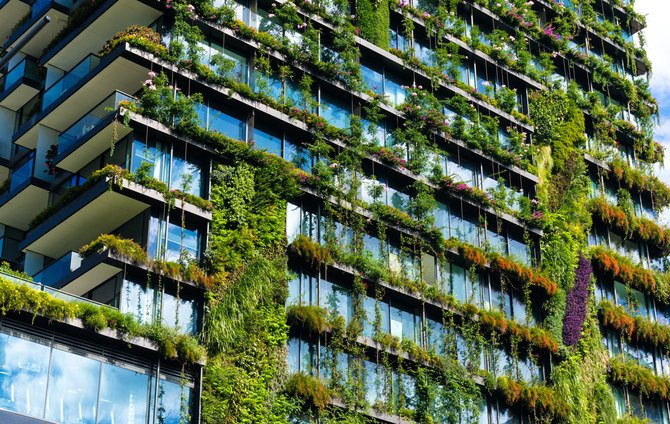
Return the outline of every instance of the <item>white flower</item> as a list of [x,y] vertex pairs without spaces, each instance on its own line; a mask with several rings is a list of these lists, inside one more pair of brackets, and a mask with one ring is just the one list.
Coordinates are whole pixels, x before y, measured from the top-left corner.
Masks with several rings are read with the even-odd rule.
[[155,72],[151,71],[149,72],[148,73],[148,77],[152,79],[156,77],[158,75]]

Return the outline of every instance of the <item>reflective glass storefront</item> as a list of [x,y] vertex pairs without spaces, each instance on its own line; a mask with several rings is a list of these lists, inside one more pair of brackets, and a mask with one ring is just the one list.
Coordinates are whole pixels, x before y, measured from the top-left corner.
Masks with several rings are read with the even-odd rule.
[[144,424],[148,423],[175,424],[188,415],[191,392],[190,384],[160,376],[158,385],[149,370],[130,364],[109,360],[104,357],[74,350],[58,343],[33,337],[13,335],[0,331],[0,409],[63,424]]

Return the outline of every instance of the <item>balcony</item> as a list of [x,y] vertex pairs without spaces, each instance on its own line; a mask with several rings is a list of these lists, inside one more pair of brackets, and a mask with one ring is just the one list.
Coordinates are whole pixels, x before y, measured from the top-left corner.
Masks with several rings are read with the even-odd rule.
[[35,156],[34,152],[30,152],[26,157],[22,159],[23,163],[10,172],[10,184],[8,190],[0,196],[0,222],[7,225],[23,230],[27,230],[30,222],[39,212],[47,206],[49,197],[48,183],[42,180],[35,178],[34,174],[35,164]]
[[109,0],[100,6],[80,25],[46,52],[41,59],[41,64],[47,64],[62,69],[69,69],[82,58],[82,52],[92,52],[97,51],[120,30],[131,25],[138,25],[147,26],[156,20],[161,15],[159,11],[137,0]]
[[[157,191],[146,188],[136,183],[123,180],[115,182],[109,178],[105,178],[85,191],[29,232],[19,247],[22,251],[30,251],[49,257],[58,258],[70,251],[77,249],[104,233],[111,233],[120,226],[152,205],[165,205],[165,197]],[[211,220],[211,212],[206,212],[190,204],[184,204],[184,212],[202,220]]]
[[37,62],[33,58],[26,57],[17,64],[4,75],[0,80],[0,105],[11,110],[18,110],[31,99],[38,94],[41,88],[43,79]]
[[5,40],[11,35],[11,32],[15,25],[29,13],[31,9],[31,5],[35,0],[0,0],[0,39]]
[[21,278],[3,271],[0,271],[0,278],[11,282],[18,285],[26,285],[35,290],[43,291],[56,298],[71,302],[89,303],[96,306],[107,307],[111,307],[92,300],[69,294],[59,290],[52,288],[40,283]]
[[[32,5],[30,14],[27,20],[20,25],[13,33],[9,34],[9,37],[2,47],[5,50],[9,50],[15,46],[21,37],[35,27],[42,18],[48,15],[52,19],[49,23],[21,48],[21,51],[27,55],[37,57],[41,56],[43,49],[66,25],[69,13],[73,5],[73,0],[36,0]],[[12,28],[21,19],[17,19],[10,24],[7,28]]]
[[95,158],[102,154],[108,148],[116,130],[117,139],[121,139],[131,132],[131,128],[115,123],[120,101],[135,101],[132,97],[119,91],[115,91],[61,134],[58,139],[58,153],[54,162],[57,167],[72,172],[76,172]]
[[54,83],[44,92],[42,100],[42,112],[46,109],[57,99],[63,95],[91,72],[100,62],[100,58],[94,54],[89,54],[75,66]]
[[29,250],[48,257],[59,257],[69,251],[78,249],[83,245],[96,238],[99,234],[111,232],[115,229],[147,208],[149,204],[127,194],[136,192],[132,190],[124,191],[123,195],[116,190],[110,190],[111,179],[104,179],[65,206],[28,233],[26,239],[18,246],[22,250]]
[[138,50],[125,45],[120,45],[106,56],[101,58],[93,54],[86,57],[45,91],[41,111],[22,124],[14,135],[13,140],[16,144],[33,149],[37,145],[38,124],[43,125],[60,132],[65,131],[105,99],[115,90],[121,90],[129,93],[133,93],[140,89],[142,81],[146,79],[149,62]]
[[34,281],[50,287],[54,287],[56,283],[81,266],[82,258],[78,253],[70,251],[58,259],[46,266],[32,277]]
[[[61,258],[62,264],[57,266],[52,272],[52,276],[47,277],[48,285],[57,289],[80,296],[98,286],[130,265],[108,249],[103,251],[82,259],[77,252],[68,252]],[[50,272],[47,268],[39,273]]]

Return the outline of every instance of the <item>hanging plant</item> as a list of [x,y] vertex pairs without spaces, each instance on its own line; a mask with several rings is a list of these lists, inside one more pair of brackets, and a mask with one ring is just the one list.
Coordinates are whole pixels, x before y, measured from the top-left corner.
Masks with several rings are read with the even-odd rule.
[[590,282],[592,271],[591,264],[580,251],[574,286],[567,296],[567,300],[563,325],[563,341],[566,346],[576,346],[580,338],[583,325],[587,315]]

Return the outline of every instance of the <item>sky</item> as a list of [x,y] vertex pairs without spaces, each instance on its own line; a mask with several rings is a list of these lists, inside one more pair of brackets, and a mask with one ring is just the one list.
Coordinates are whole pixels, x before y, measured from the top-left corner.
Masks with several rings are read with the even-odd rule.
[[[670,14],[670,0],[636,0],[635,5],[636,11],[646,16],[647,26],[644,30],[647,54],[652,63],[651,89],[660,106],[660,122],[655,131],[655,139],[665,146],[665,167],[659,167],[657,174],[666,184],[670,184],[670,25],[668,21]],[[661,216],[661,220],[665,225],[670,225],[670,210],[666,210]]]

